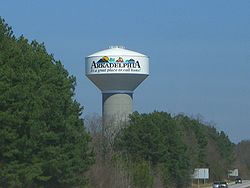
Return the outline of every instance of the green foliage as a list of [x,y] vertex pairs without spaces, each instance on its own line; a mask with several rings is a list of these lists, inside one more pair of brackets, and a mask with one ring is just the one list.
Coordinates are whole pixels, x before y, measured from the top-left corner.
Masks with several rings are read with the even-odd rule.
[[152,164],[157,164],[158,162],[162,162],[164,156],[167,152],[167,148],[165,148],[164,143],[164,139],[159,126],[160,122],[156,121],[153,121],[157,119],[151,119],[151,117],[145,114],[141,115],[140,115],[136,113],[131,117],[131,123],[129,127],[125,129],[121,139],[116,141],[116,144],[130,153],[135,159],[137,158],[141,158],[142,155],[144,159],[144,160],[152,162]]
[[17,39],[13,36],[11,28],[0,18],[0,186],[5,187],[67,187],[78,186],[86,184],[86,180],[83,174],[93,162],[93,155],[89,147],[90,137],[86,132],[84,128],[82,119],[80,117],[82,109],[78,103],[73,99],[75,86],[75,78],[69,75],[60,62],[54,60],[53,56],[47,53],[44,45],[34,41],[29,44],[27,40],[22,36]]
[[156,112],[148,114],[142,114],[134,113],[131,117],[130,125],[127,128],[123,129],[117,137],[115,142],[117,149],[124,152],[129,154],[133,161],[140,161],[141,158],[146,161],[150,164],[152,164],[152,168],[156,168],[158,166],[163,166],[163,179],[166,180],[166,185],[169,185],[169,180],[177,187],[184,187],[188,185],[189,181],[190,168],[188,155],[186,153],[186,147],[182,141],[180,131],[173,120],[169,113],[162,112]]
[[139,162],[138,162],[133,165],[132,174],[134,185],[134,187],[141,188],[148,188],[152,187],[153,183],[153,177],[151,173],[151,168],[149,163],[143,160]]
[[[114,154],[112,159],[109,163],[108,162],[109,166],[113,166],[115,173],[113,176],[117,179],[121,179],[121,181],[123,181],[127,179],[128,185],[126,186],[123,185],[125,188],[129,185],[134,185],[131,187],[140,188],[151,188],[153,185],[153,181],[154,177],[153,176],[153,172],[151,166],[149,162],[142,159],[138,159],[135,161],[131,160],[126,154],[122,154],[118,152]],[[113,188],[114,183],[113,184],[108,186]],[[120,177],[116,175],[120,173]],[[114,187],[119,187],[116,184]],[[119,186],[120,188],[122,185],[119,185]],[[122,179],[121,177],[122,174]]]
[[209,168],[212,181],[215,178],[221,179],[226,178],[226,173],[233,161],[233,145],[225,134],[224,132],[217,132],[215,128],[206,125],[199,120],[183,115],[178,115],[174,117],[165,112],[155,112],[147,114],[141,114],[137,113],[132,114],[129,126],[121,130],[115,140],[116,151],[122,152],[125,155],[129,155],[132,161],[137,162],[139,167],[141,159],[149,164],[152,171],[155,169],[161,169],[162,180],[165,187],[175,187],[179,188],[184,187],[188,187],[192,173],[195,168]]
[[245,179],[248,179],[250,176],[250,140],[244,140],[242,141],[236,145],[235,149],[236,157],[236,162],[235,167],[236,165],[240,172],[240,176]]
[[188,153],[191,158],[191,164],[192,168],[203,168],[205,167],[210,169],[210,178],[216,180],[223,179],[227,178],[228,169],[231,169],[232,164],[235,159],[233,149],[234,151],[234,146],[229,139],[227,135],[223,132],[218,132],[214,127],[207,125],[203,123],[198,119],[194,119],[184,115],[176,115],[175,119],[177,123],[182,130],[184,143],[187,145]]
[[234,160],[234,151],[233,153],[234,148],[234,144],[232,143],[231,142],[226,134],[225,134],[222,130],[219,134],[217,142],[221,157],[223,157],[225,160],[227,166],[229,166]]
[[204,125],[202,125],[199,121],[180,114],[175,117],[175,120],[182,131],[182,134],[184,134],[188,137],[183,141],[189,146],[189,154],[194,156],[192,156],[194,160],[192,165],[197,168],[198,167],[207,166],[206,159],[207,155],[206,154],[206,147],[208,143],[206,135],[206,133],[204,130]]
[[213,144],[214,150],[211,152],[210,150],[211,155],[209,160],[209,164],[211,171],[211,177],[214,179],[225,179],[227,176],[228,170],[233,168],[233,164],[235,160],[235,155],[234,150],[235,146],[234,145],[229,139],[227,135],[222,131],[221,132],[217,131],[214,127],[206,127],[206,130],[205,130],[208,134],[209,139],[211,144],[212,142]]

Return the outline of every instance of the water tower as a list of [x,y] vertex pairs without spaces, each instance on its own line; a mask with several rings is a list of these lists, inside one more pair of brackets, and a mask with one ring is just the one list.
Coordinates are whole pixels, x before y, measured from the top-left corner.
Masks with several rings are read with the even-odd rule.
[[132,113],[133,92],[139,85],[149,74],[149,59],[147,56],[137,52],[126,49],[122,46],[112,46],[107,49],[100,51],[86,57],[85,60],[85,72],[87,77],[101,90],[102,94],[102,113],[103,121],[104,125],[111,123],[115,125],[119,122],[128,120],[128,116]]

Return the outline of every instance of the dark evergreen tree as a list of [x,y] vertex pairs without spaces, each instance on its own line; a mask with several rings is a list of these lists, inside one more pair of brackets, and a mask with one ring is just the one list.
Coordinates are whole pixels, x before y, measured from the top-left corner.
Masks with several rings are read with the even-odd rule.
[[191,171],[190,166],[190,161],[189,157],[186,152],[186,147],[181,139],[181,134],[179,128],[175,124],[172,117],[168,113],[164,112],[155,112],[148,114],[144,114],[134,113],[131,117],[130,125],[127,128],[123,129],[117,137],[115,142],[117,150],[121,151],[130,155],[133,161],[141,161],[141,159],[147,161],[152,165],[151,168],[154,169],[161,168],[162,172],[162,178],[165,183],[165,187],[187,187],[190,182],[190,175]]
[[139,164],[142,161],[146,161],[151,165],[150,167],[152,171],[156,172],[160,169],[163,183],[165,187],[178,187],[176,188],[187,187],[190,183],[190,178],[195,168],[210,168],[210,181],[227,178],[227,172],[233,164],[234,156],[233,150],[234,146],[227,137],[224,132],[218,132],[215,128],[202,123],[200,120],[192,118],[182,114],[173,117],[169,114],[165,112],[155,112],[147,114],[139,114],[137,112],[131,115],[130,125],[120,131],[116,138],[115,142],[116,150],[130,156],[132,161]]
[[226,179],[227,175],[228,169],[231,169],[234,159],[235,161],[234,154],[234,144],[230,141],[228,137],[224,132],[220,132],[214,127],[201,122],[200,119],[194,119],[182,114],[180,114],[175,117],[175,121],[182,130],[182,135],[184,142],[187,146],[188,154],[191,159],[191,165],[193,169],[198,168],[210,168],[210,179],[213,180]]
[[66,187],[85,186],[86,180],[84,173],[93,162],[93,154],[89,146],[90,137],[86,132],[84,128],[83,121],[80,117],[82,110],[79,104],[74,99],[74,91],[76,82],[74,77],[69,75],[62,65],[60,61],[56,61],[52,56],[47,53],[44,45],[34,41],[29,44],[27,39],[22,36],[19,39],[14,36],[11,28],[5,23],[3,19],[0,19],[0,187]]

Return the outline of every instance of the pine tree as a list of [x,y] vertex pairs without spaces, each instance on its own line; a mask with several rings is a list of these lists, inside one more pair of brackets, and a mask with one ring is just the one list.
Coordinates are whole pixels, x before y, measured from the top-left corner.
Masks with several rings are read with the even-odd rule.
[[90,136],[85,132],[83,121],[80,117],[82,110],[81,106],[74,99],[74,93],[76,81],[74,77],[69,75],[62,65],[60,61],[56,61],[53,56],[48,54],[44,45],[34,41],[30,43],[22,36],[18,38],[15,37],[11,28],[5,23],[3,19],[0,19],[0,187],[65,187],[84,186],[87,181],[83,174],[93,162],[93,154],[89,146]]

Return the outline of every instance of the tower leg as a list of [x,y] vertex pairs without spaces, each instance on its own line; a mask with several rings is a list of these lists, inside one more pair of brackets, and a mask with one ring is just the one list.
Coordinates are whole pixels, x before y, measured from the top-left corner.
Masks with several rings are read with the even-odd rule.
[[105,128],[114,129],[111,131],[117,131],[128,121],[129,117],[129,116],[132,112],[133,95],[132,91],[131,93],[102,93],[102,103],[103,101],[102,108],[103,124]]

